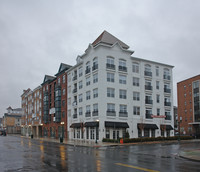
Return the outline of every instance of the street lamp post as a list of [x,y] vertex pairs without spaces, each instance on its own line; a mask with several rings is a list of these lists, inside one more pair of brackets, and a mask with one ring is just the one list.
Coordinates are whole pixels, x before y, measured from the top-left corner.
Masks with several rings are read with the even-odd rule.
[[63,141],[63,128],[64,122],[61,122],[61,132],[60,143],[64,142]]
[[[97,144],[98,143],[97,140],[98,131],[98,127],[96,125],[96,139],[95,143]],[[99,122],[99,120],[96,120],[96,122]]]

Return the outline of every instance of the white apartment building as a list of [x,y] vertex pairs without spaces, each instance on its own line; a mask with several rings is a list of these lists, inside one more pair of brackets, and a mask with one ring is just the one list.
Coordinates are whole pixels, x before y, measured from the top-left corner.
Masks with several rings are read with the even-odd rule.
[[129,46],[124,43],[106,31],[105,31],[91,44],[90,44],[83,55],[77,57],[77,64],[67,71],[68,77],[68,132],[70,139],[80,139],[98,141],[102,141],[103,138],[117,139],[125,136],[125,132],[129,133],[130,138],[145,137],[172,136],[174,135],[173,100],[173,93],[172,70],[173,66],[147,60],[134,57],[132,55],[134,51],[129,50]]

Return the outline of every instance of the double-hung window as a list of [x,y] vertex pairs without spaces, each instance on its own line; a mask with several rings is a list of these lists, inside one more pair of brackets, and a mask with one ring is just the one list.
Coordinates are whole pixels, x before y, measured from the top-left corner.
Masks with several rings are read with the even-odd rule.
[[139,78],[135,77],[133,77],[133,86],[138,86],[138,88],[140,84],[139,83]]
[[90,98],[90,91],[87,91],[86,94],[86,100],[89,100]]
[[114,73],[107,73],[107,82],[114,82]]
[[108,103],[107,106],[107,111],[110,112],[115,112],[115,104]]
[[80,90],[83,86],[83,82],[81,81],[79,81],[79,88]]
[[79,102],[82,102],[83,101],[83,97],[81,93],[79,96]]
[[119,71],[122,71],[127,72],[126,61],[121,59],[119,61]]
[[97,89],[93,89],[93,98],[97,98],[98,96],[98,89],[96,88]]
[[140,107],[136,106],[134,106],[133,109],[133,115],[140,115]]
[[79,115],[82,115],[83,114],[83,110],[81,106],[79,109]]
[[124,99],[126,99],[127,95],[126,96],[127,92],[126,90],[121,90],[120,88],[119,93],[119,98]]
[[107,57],[107,64],[106,65],[107,69],[110,69],[115,70],[114,60],[115,59],[111,57]]
[[107,97],[113,97],[114,99],[115,95],[115,89],[113,88],[107,88]]
[[138,92],[133,92],[133,100],[136,101],[140,101],[140,93]]
[[93,75],[93,83],[97,83],[98,81],[98,74],[97,73]]
[[126,84],[126,75],[119,75],[119,83],[122,84]]
[[127,105],[120,105],[120,113],[127,113]]
[[133,63],[132,66],[132,71],[135,73],[139,73],[139,64],[137,63]]
[[89,86],[90,84],[90,77],[87,77],[86,80],[86,86]]

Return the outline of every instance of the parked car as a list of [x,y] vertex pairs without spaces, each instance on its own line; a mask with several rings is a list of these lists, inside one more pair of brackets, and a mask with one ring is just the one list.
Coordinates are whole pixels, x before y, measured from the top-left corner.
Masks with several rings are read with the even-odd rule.
[[7,134],[6,135],[6,130],[0,130],[0,135],[2,136],[6,136]]

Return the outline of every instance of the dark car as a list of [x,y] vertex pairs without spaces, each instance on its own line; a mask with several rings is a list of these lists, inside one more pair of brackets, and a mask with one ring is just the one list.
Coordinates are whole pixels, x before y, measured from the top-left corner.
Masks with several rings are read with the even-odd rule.
[[2,136],[6,136],[6,131],[4,130],[0,130],[0,135]]

